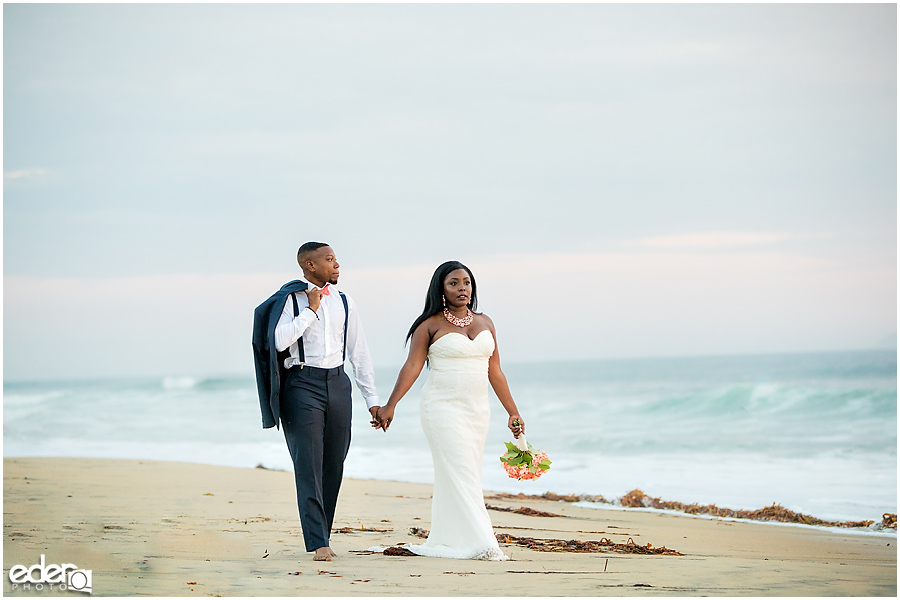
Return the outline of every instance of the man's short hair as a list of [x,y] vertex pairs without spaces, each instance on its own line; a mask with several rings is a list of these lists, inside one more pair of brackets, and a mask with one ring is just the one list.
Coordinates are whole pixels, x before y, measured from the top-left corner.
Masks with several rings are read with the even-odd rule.
[[321,242],[311,242],[313,241],[304,243],[298,250],[297,257],[298,262],[302,267],[309,254],[323,247],[329,246],[329,244]]

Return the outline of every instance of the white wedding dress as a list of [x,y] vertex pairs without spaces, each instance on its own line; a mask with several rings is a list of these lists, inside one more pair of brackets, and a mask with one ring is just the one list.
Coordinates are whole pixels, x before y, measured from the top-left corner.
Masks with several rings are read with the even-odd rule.
[[413,553],[426,556],[467,559],[508,560],[499,547],[485,506],[481,483],[481,468],[490,415],[488,388],[488,361],[494,350],[494,340],[490,331],[484,330],[471,341],[465,334],[454,332],[444,335],[433,342],[428,351],[430,371],[422,392],[420,411],[422,425],[431,449],[434,467],[434,480],[430,534],[424,544],[408,546]]

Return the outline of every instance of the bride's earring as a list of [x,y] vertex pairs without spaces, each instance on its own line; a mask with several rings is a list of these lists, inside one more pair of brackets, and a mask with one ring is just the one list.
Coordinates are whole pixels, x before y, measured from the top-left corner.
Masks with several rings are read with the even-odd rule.
[[442,293],[442,299],[443,305],[446,309],[446,299],[444,295]]

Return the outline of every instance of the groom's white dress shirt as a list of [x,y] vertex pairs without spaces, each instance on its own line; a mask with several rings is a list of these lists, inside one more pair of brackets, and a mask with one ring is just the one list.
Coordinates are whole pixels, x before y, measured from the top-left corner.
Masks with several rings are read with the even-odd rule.
[[[343,365],[343,338],[344,306],[336,287],[328,285],[329,295],[323,295],[317,311],[312,311],[306,294],[300,291],[295,294],[299,311],[298,317],[294,317],[293,303],[290,294],[287,298],[275,330],[275,345],[279,352],[290,349],[290,356],[285,359],[285,367],[290,368],[302,364],[299,357],[298,340],[302,337],[305,365],[329,369]],[[349,310],[347,330],[347,358],[353,366],[355,380],[369,408],[380,405],[374,381],[374,372],[364,333],[355,304],[350,296],[345,294]],[[301,277],[311,288],[317,287]]]

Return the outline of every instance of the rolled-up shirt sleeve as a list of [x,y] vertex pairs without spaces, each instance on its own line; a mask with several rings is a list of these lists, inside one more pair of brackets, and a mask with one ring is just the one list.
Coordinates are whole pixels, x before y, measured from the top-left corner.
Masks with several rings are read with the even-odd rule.
[[365,336],[358,313],[352,298],[347,297],[349,307],[347,341],[347,356],[353,367],[356,383],[366,402],[368,408],[375,406],[380,406],[380,402],[375,385],[374,371]]
[[298,299],[299,313],[297,317],[293,317],[293,304],[290,294],[287,298],[280,317],[275,329],[275,345],[278,352],[284,351],[300,338],[312,322],[318,318],[314,312],[306,309],[308,306],[308,299],[305,304],[299,300],[306,300],[305,295],[303,299]]

